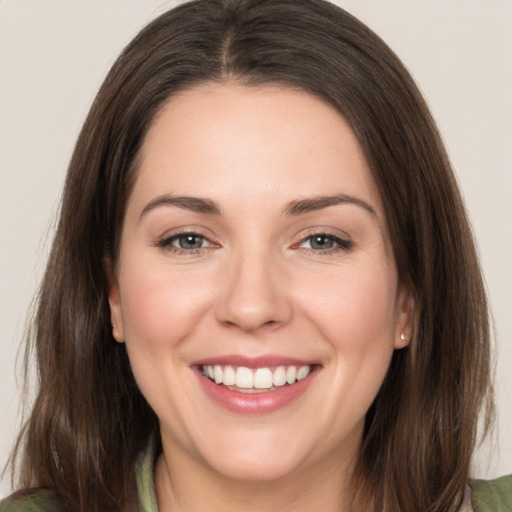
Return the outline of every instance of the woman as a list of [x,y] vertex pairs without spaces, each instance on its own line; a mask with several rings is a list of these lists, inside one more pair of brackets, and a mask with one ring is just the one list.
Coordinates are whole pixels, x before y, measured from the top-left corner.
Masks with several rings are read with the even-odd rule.
[[83,128],[69,168],[58,227],[42,287],[33,339],[40,375],[40,389],[19,447],[22,452],[19,494],[3,502],[0,510],[28,510],[35,502],[43,510],[274,510],[464,510],[508,510],[510,480],[469,485],[469,468],[480,410],[487,425],[492,413],[487,306],[473,240],[458,190],[438,133],[418,90],[397,58],[375,34],[345,12],[320,0],[190,2],[171,10],[146,27],[125,50],[104,82]]

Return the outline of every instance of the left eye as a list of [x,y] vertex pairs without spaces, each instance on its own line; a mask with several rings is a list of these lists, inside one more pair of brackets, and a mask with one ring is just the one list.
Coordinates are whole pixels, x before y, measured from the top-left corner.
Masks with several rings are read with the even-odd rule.
[[306,238],[300,243],[300,247],[316,251],[327,251],[339,249],[349,249],[351,245],[349,241],[327,234],[314,234]]
[[184,250],[195,250],[210,246],[212,244],[205,237],[199,234],[195,233],[181,233],[171,237],[165,241],[165,245]]

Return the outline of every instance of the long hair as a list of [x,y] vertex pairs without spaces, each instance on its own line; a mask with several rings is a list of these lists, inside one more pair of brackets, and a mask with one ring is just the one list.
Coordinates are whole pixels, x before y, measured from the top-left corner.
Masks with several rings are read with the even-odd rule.
[[20,486],[50,487],[71,511],[125,511],[135,499],[134,460],[151,435],[157,435],[158,420],[136,387],[124,346],[112,340],[104,259],[117,260],[124,213],[137,170],[137,157],[151,121],[165,102],[177,92],[200,83],[236,81],[244,85],[276,84],[310,93],[335,107],[351,126],[362,147],[383,202],[400,280],[411,290],[415,305],[414,333],[409,347],[394,353],[388,374],[367,416],[353,484],[364,510],[447,512],[459,508],[468,478],[480,410],[492,412],[488,312],[483,283],[470,226],[443,144],[422,96],[401,62],[379,37],[348,13],[322,0],[197,0],[176,7],[153,21],[127,46],[104,81],[82,129],[69,166],[56,233],[40,292],[37,312],[28,342],[37,360],[39,386],[32,412],[18,441],[17,452],[22,452]]

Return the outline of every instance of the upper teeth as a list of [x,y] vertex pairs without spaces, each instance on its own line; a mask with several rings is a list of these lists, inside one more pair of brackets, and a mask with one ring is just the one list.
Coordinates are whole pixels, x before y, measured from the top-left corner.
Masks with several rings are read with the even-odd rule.
[[204,365],[202,368],[203,375],[209,378],[216,383],[244,389],[269,389],[274,386],[278,387],[287,384],[292,384],[303,379],[308,376],[311,371],[311,366],[307,365],[303,366],[279,366],[273,369],[266,367],[253,369],[245,367],[239,367],[215,365]]

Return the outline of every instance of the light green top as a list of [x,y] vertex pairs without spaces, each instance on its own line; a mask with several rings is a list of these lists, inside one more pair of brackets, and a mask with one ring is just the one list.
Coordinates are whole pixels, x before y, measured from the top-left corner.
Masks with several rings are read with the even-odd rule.
[[512,512],[512,475],[508,475],[492,481],[476,480],[471,483],[473,490],[472,500],[474,505],[475,512]]
[[[141,505],[141,509],[136,512],[158,512],[158,508],[157,503],[153,477],[154,473],[154,463],[155,457],[152,449],[149,449],[142,453],[137,463],[136,476],[137,490]],[[1,509],[0,507],[0,512],[4,512]],[[154,443],[150,443],[151,446]]]
[[[473,492],[472,501],[475,512],[512,512],[512,474],[493,481],[476,480],[471,482]],[[57,502],[50,491],[40,489],[20,494],[16,494],[0,502],[0,512],[61,512],[62,508]],[[154,468],[154,457],[153,450],[149,449],[141,454],[136,466],[136,475],[137,489],[141,507],[133,512],[158,512],[153,476]]]

